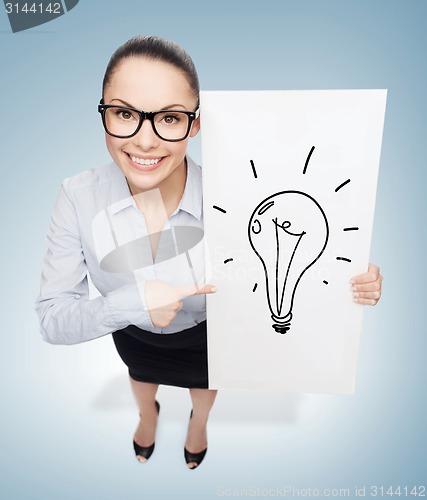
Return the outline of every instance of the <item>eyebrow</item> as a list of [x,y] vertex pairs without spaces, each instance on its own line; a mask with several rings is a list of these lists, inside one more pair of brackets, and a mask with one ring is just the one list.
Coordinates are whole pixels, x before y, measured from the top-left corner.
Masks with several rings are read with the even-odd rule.
[[[110,105],[112,101],[118,101],[122,103],[126,106],[130,108],[137,109],[139,109],[129,103],[121,99],[115,98],[110,100]],[[183,108],[186,109],[184,105],[180,104],[173,104],[165,106],[159,109],[163,110],[167,110],[175,108],[178,106]]]

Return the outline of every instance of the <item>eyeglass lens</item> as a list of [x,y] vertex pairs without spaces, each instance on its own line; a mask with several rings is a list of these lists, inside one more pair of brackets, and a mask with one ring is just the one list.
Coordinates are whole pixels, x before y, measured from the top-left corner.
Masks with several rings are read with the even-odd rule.
[[[183,139],[187,133],[189,122],[189,116],[184,113],[177,111],[166,111],[158,113],[154,116],[153,123],[155,130],[159,136],[167,140],[176,140]],[[140,120],[140,115],[136,112],[130,109],[126,109],[118,107],[112,107],[105,110],[105,125],[108,132],[114,135],[121,136],[131,136],[138,128]]]

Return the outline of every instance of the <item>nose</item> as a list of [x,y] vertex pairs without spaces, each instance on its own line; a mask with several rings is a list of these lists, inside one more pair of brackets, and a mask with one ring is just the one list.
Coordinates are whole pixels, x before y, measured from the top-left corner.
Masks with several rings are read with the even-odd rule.
[[145,119],[142,124],[140,129],[137,134],[133,136],[133,140],[134,144],[142,149],[142,150],[147,151],[154,148],[158,146],[159,140],[158,136],[155,133],[152,124],[149,119]]

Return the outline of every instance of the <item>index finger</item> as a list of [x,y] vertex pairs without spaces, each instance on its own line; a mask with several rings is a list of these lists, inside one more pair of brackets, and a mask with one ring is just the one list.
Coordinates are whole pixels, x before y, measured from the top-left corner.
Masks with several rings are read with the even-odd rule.
[[200,286],[195,285],[191,285],[184,287],[180,288],[178,293],[180,300],[190,296],[196,295],[211,294],[216,292],[217,290],[215,286],[210,284],[205,284]]
[[210,284],[206,284],[204,285],[203,285],[199,288],[197,290],[194,294],[194,295],[211,294],[216,292],[217,290],[215,286]]

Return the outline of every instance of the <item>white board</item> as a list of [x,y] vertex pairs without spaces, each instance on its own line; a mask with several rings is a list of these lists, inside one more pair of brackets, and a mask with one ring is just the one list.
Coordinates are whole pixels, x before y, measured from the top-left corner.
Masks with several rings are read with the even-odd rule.
[[349,281],[352,276],[367,271],[368,265],[387,90],[322,90],[318,91],[203,91],[201,97],[202,146],[205,230],[210,280],[219,289],[215,295],[207,297],[209,365],[210,388],[256,389],[308,393],[350,393],[354,391],[359,340],[364,307],[353,302]]

